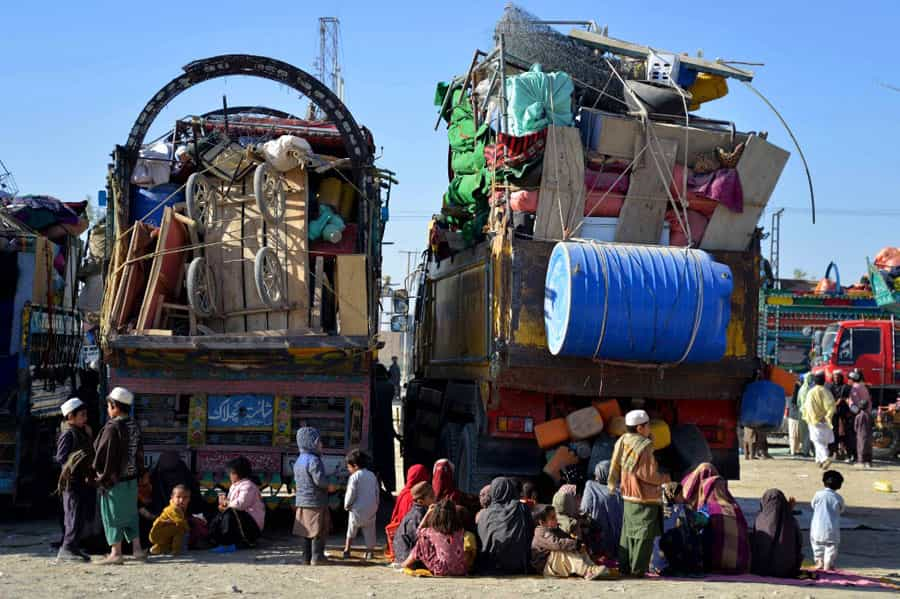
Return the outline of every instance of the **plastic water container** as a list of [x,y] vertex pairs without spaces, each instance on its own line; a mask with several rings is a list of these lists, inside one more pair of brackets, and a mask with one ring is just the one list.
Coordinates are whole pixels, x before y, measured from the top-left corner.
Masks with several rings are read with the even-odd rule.
[[166,183],[151,188],[131,187],[131,198],[130,223],[141,219],[145,223],[160,227],[164,209],[163,207],[156,208],[163,201],[165,206],[171,206],[185,201],[184,190],[179,190],[179,184]]
[[742,397],[740,419],[741,425],[753,427],[779,427],[782,423],[786,398],[784,388],[771,381],[755,381],[747,386]]
[[562,242],[556,244],[550,256],[545,282],[544,316],[548,350],[555,355],[650,363],[668,363],[682,361],[692,363],[717,361],[724,355],[733,281],[730,269],[700,250],[618,244]]
[[603,430],[603,420],[599,412],[592,406],[577,410],[567,415],[565,420],[572,440],[578,441],[596,436]]

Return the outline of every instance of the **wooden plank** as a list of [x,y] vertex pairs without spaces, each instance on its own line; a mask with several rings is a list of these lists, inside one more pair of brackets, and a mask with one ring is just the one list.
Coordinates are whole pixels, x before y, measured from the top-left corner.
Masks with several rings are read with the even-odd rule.
[[653,143],[645,150],[638,163],[632,169],[628,191],[620,213],[614,241],[620,242],[659,244],[663,228],[665,213],[670,204],[667,191],[679,144],[673,140],[659,139],[659,144]]
[[579,130],[572,127],[550,126],[544,156],[540,195],[535,223],[534,236],[543,239],[562,239],[578,235],[583,217],[585,196],[584,179],[584,159]]
[[[600,154],[628,160],[633,159],[643,146],[643,129],[640,120],[634,117],[613,114],[608,112],[587,109],[582,111],[582,118],[599,119],[599,124],[595,123],[600,130],[598,147],[594,150]],[[654,122],[654,131],[659,139],[673,140],[679,144],[676,162],[692,166],[698,154],[714,150],[718,147],[729,149],[748,138],[745,133],[736,133],[733,141],[730,132],[710,130],[692,126],[686,128],[682,125]]]
[[[222,222],[221,265],[220,275],[217,280],[222,298],[222,309],[226,314],[245,309],[244,298],[244,269],[242,261],[244,249],[242,245],[243,231],[243,205],[230,198],[219,202],[218,209]],[[241,333],[246,331],[244,315],[239,316],[226,316],[224,320],[224,333]]]
[[154,256],[141,310],[136,327],[138,331],[150,328],[158,328],[158,315],[162,307],[162,302],[177,296],[183,281],[185,252],[170,252],[188,244],[188,232],[183,224],[175,220],[173,209],[166,207],[164,211],[156,247],[156,252],[167,252]]
[[338,327],[337,334],[350,336],[367,335],[369,331],[369,323],[367,307],[367,297],[365,281],[367,271],[365,255],[337,255],[336,260],[335,285]]
[[313,282],[314,288],[313,299],[310,314],[310,328],[316,331],[322,331],[322,310],[323,294],[324,272],[324,258],[321,256],[316,256],[315,261],[315,277]]
[[677,55],[681,63],[689,66],[694,70],[736,79],[743,81],[752,81],[754,75],[752,71],[736,68],[719,62],[706,60],[702,58],[689,56],[665,50],[653,49],[646,46],[612,38],[580,29],[573,29],[568,35],[590,46],[614,53],[621,56],[626,56],[634,58],[647,58],[651,52]]
[[[255,257],[264,244],[272,245],[270,241],[266,239],[266,226],[261,213],[252,194],[252,172],[249,178],[244,179],[242,183],[235,185],[242,193],[232,193],[232,199],[243,202],[242,274],[243,294],[243,310],[258,310],[266,308],[258,293],[255,281]],[[244,315],[247,332],[268,329],[266,311],[249,312]]]
[[118,287],[115,295],[110,317],[113,328],[119,328],[125,325],[130,319],[140,296],[140,292],[145,286],[147,279],[147,274],[151,265],[150,261],[144,260],[128,263],[128,261],[136,259],[146,255],[154,245],[151,236],[152,228],[143,222],[136,222],[132,230],[128,250],[126,256],[126,264],[123,268]]
[[274,329],[284,328],[288,330],[303,331],[309,327],[309,266],[308,243],[308,182],[306,169],[296,168],[284,174],[294,191],[286,195],[286,205],[283,230],[283,238],[286,256],[284,263],[286,270],[287,299],[293,306],[287,313],[274,315],[270,319],[270,327]]
[[742,251],[748,247],[760,217],[789,158],[788,152],[757,136],[751,136],[736,167],[743,191],[743,210],[740,214],[732,212],[723,205],[718,205],[706,229],[700,245],[701,249]]
[[41,305],[49,305],[48,295],[48,291],[51,287],[51,274],[53,271],[53,252],[51,242],[46,238],[38,235],[35,239],[35,263],[32,298],[31,302]]

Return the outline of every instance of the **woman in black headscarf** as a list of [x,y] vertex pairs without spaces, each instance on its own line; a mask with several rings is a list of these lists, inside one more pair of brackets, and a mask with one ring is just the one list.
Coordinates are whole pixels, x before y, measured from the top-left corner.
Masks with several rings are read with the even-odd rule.
[[791,578],[798,576],[802,562],[802,539],[799,526],[792,512],[792,502],[785,498],[784,494],[779,489],[769,489],[764,494],[761,501],[761,510],[755,521],[755,529],[751,535],[751,573],[763,576]]
[[477,527],[482,550],[478,557],[478,568],[481,573],[497,575],[523,575],[528,573],[531,555],[531,545],[534,532],[534,524],[529,508],[519,500],[519,491],[515,482],[511,478],[499,477],[492,481],[490,490],[491,502],[481,513]]
[[150,481],[152,485],[152,498],[151,511],[158,514],[168,505],[174,486],[184,485],[191,493],[191,498],[188,510],[189,514],[203,513],[205,517],[210,518],[215,514],[214,508],[204,501],[197,480],[177,452],[170,450],[163,452],[154,466],[150,469]]

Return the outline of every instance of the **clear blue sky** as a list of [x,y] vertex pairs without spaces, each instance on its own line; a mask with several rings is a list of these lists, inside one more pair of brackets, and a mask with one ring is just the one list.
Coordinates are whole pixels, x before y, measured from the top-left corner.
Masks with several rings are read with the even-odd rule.
[[[406,258],[397,251],[423,249],[428,214],[438,210],[446,179],[446,139],[444,131],[432,132],[436,112],[432,104],[434,83],[464,71],[475,47],[490,49],[493,24],[502,12],[503,2],[460,0],[452,4],[413,2],[222,2],[77,2],[69,3],[15,2],[3,8],[3,92],[0,96],[0,157],[14,173],[22,193],[47,193],[68,200],[80,200],[104,187],[106,165],[113,145],[124,142],[135,117],[152,94],[193,59],[232,52],[269,55],[310,70],[317,47],[317,17],[338,16],[342,24],[342,57],[348,107],[373,133],[384,154],[379,164],[397,171],[402,185],[396,188],[386,238],[396,244],[385,248],[386,272],[398,280],[405,273]],[[745,88],[733,82],[731,94],[700,114],[733,120],[742,130],[769,130],[770,140],[793,153],[769,206],[787,208],[782,227],[782,275],[797,267],[819,277],[830,259],[837,261],[846,282],[862,274],[865,258],[887,244],[900,245],[898,118],[900,93],[881,87],[880,81],[900,86],[900,71],[894,69],[900,6],[895,2],[790,1],[650,3],[642,10],[628,3],[574,1],[564,2],[524,1],[519,4],[546,19],[593,19],[608,26],[612,36],[678,52],[704,50],[705,56],[764,62],[754,82],[785,115],[804,147],[812,168],[819,210],[817,225],[810,224],[808,192],[801,163],[776,118]],[[271,82],[232,78],[207,83],[179,97],[157,122],[156,131],[165,131],[176,117],[218,108],[224,92],[231,104],[262,104],[300,113],[306,104]]]

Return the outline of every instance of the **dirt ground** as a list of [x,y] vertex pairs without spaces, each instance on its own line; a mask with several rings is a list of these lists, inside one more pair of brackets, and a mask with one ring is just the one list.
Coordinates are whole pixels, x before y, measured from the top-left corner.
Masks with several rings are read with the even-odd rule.
[[[627,580],[588,582],[576,579],[563,580],[532,577],[513,578],[415,579],[396,572],[382,565],[365,565],[356,559],[313,568],[298,566],[298,551],[290,536],[269,534],[256,550],[227,555],[193,551],[176,558],[156,558],[145,564],[131,561],[120,567],[103,567],[92,564],[54,564],[48,542],[59,537],[56,524],[49,521],[0,523],[0,597],[154,597],[175,598],[198,597],[331,597],[340,596],[401,599],[431,595],[457,597],[580,596],[606,594],[631,597],[665,594],[682,597],[796,597],[897,596],[897,592],[725,582],[652,580]],[[847,479],[841,492],[848,504],[847,516],[872,529],[843,530],[838,567],[860,574],[880,576],[900,585],[900,494],[873,491],[873,482],[884,479],[900,490],[900,465],[879,464],[872,471],[837,465]],[[790,459],[775,449],[775,460],[743,462],[743,479],[730,485],[736,497],[759,499],[764,490],[776,486],[805,506],[820,486],[820,472],[810,460]],[[330,540],[329,552],[334,553],[342,539],[337,535]]]

